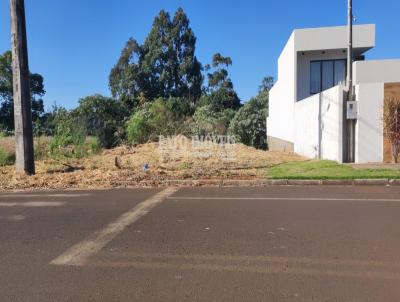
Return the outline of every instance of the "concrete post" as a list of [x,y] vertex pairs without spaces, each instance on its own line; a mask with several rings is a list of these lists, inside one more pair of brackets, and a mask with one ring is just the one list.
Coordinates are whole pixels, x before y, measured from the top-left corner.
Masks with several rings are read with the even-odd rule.
[[24,0],[10,0],[11,29],[12,41],[12,59],[13,81],[13,95],[14,109],[15,131],[16,155],[16,170],[31,175],[35,173],[32,123],[31,100],[29,81],[29,71],[26,30],[25,17]]

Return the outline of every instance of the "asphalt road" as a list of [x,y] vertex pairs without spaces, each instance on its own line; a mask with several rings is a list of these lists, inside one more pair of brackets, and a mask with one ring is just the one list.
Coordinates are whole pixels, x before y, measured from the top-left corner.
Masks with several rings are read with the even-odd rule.
[[0,194],[0,301],[217,301],[400,301],[400,187],[322,187],[273,187],[260,188],[206,188],[109,190],[105,191],[77,191]]

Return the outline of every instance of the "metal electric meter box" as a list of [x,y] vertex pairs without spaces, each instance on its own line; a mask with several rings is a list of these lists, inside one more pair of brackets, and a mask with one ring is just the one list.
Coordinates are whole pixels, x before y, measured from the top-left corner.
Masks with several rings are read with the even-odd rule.
[[347,119],[357,119],[358,110],[357,109],[357,102],[355,101],[348,101],[347,104]]

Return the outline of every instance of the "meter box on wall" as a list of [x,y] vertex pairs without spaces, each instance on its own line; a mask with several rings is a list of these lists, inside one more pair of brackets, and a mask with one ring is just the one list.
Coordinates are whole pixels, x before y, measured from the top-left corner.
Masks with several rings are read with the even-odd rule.
[[357,119],[358,110],[357,109],[357,102],[355,101],[348,101],[347,104],[347,119]]

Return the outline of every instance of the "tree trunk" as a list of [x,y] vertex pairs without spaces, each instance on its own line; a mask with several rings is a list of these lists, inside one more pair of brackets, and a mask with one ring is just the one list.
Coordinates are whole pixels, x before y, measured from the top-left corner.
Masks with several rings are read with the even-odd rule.
[[15,130],[16,156],[16,170],[31,175],[35,173],[34,158],[32,122],[31,101],[29,82],[29,70],[26,31],[25,17],[24,0],[10,0],[11,27],[12,43],[12,59],[13,81],[13,96],[14,108]]

